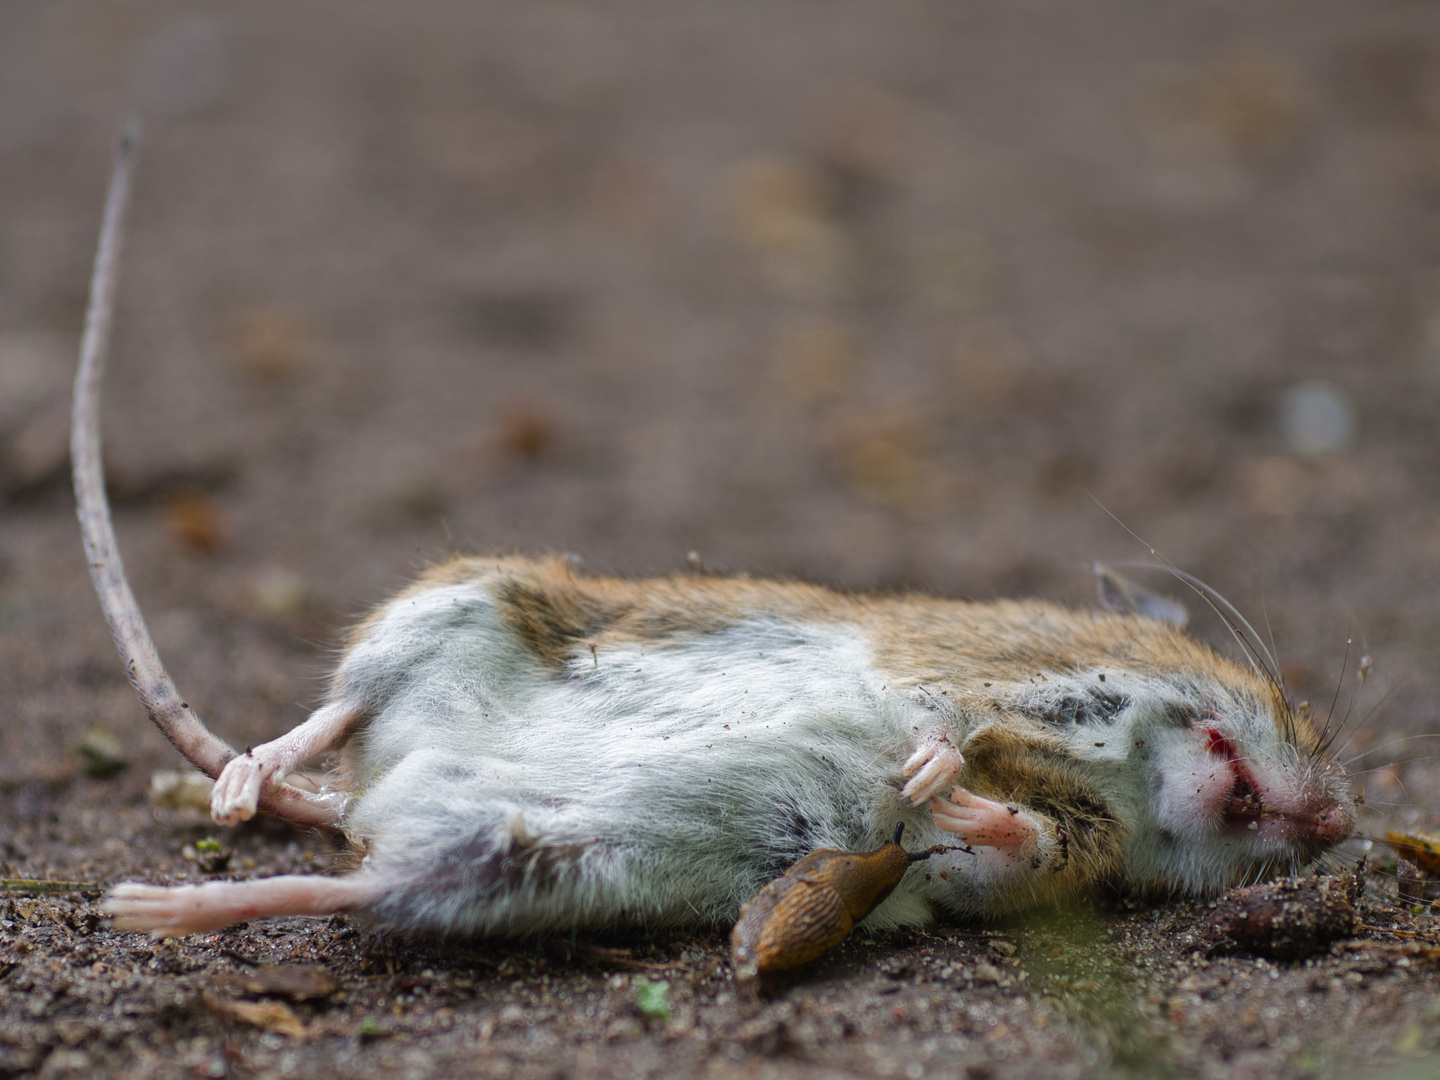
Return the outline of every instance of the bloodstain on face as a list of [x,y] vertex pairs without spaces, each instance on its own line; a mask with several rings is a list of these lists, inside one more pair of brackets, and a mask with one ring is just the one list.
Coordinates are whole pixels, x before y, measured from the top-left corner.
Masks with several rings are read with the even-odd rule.
[[1208,752],[1222,760],[1234,776],[1234,783],[1227,795],[1223,812],[1227,823],[1245,826],[1261,817],[1265,809],[1257,782],[1241,757],[1233,741],[1216,729],[1207,727],[1204,731]]

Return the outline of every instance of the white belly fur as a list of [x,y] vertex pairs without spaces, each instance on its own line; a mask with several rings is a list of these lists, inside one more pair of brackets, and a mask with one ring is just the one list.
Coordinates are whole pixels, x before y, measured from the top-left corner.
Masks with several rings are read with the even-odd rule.
[[[727,920],[770,877],[811,848],[874,849],[904,820],[912,848],[938,840],[928,815],[905,806],[898,793],[899,763],[908,755],[922,708],[879,681],[865,641],[855,627],[757,619],[692,636],[607,648],[571,661],[563,675],[545,671],[502,624],[483,585],[440,586],[394,604],[349,653],[336,679],[336,695],[366,702],[371,719],[350,747],[358,792],[344,823],[350,835],[370,843],[373,870],[417,879],[382,915],[401,922],[489,932],[536,929],[581,923]],[[929,918],[919,868],[871,918],[872,926],[912,924]],[[513,860],[502,883],[475,868],[516,835],[577,856],[546,866],[533,854]]]

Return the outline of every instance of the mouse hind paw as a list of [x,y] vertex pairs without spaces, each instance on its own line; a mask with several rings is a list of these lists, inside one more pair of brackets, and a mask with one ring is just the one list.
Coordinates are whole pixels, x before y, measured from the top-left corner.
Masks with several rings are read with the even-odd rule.
[[175,936],[218,928],[229,924],[205,917],[207,906],[199,895],[204,886],[161,887],[135,883],[123,883],[112,888],[100,906],[109,917],[112,928],[122,931],[149,933],[157,937]]
[[228,761],[215,783],[210,796],[210,816],[218,825],[231,826],[252,818],[257,810],[262,787],[276,770],[253,750]]

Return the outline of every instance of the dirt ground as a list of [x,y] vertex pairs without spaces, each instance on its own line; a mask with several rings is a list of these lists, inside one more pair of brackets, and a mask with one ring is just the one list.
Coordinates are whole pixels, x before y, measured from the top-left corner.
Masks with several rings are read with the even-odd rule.
[[219,831],[193,810],[151,807],[151,774],[180,764],[135,704],[91,593],[65,479],[65,406],[112,139],[133,110],[146,124],[104,421],[121,550],[161,651],[188,701],[234,746],[264,742],[305,716],[345,627],[422,565],[453,551],[570,551],[605,572],[672,572],[695,550],[707,567],[970,597],[1029,595],[1092,604],[1089,561],[1165,557],[1217,586],[1271,633],[1296,696],[1351,719],[1343,756],[1367,797],[1363,831],[1440,825],[1440,769],[1430,762],[1440,617],[1440,12],[1430,0],[1109,0],[1076,6],[1041,0],[651,0],[606,4],[9,0],[0,7],[0,877],[76,883],[0,893],[0,1075],[230,1076],[1203,1077],[1432,1076],[1440,1033],[1436,927],[1371,895],[1361,939],[1302,963],[1204,955],[1204,904],[1098,908],[852,941],[757,1008],[737,1000],[717,935],[462,943],[392,938],[347,918],[255,924],[176,944],[108,931],[94,906],[103,885],[273,874],[325,863],[321,841],[272,822]]

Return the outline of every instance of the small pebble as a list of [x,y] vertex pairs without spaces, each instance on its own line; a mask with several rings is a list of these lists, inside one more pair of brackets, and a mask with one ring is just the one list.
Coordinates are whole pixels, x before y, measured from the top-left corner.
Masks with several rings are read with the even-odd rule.
[[83,771],[89,776],[99,778],[109,777],[124,769],[128,763],[124,746],[117,736],[107,730],[98,727],[90,729],[74,749],[81,759]]
[[167,771],[154,772],[150,779],[149,801],[152,806],[165,809],[191,809],[208,813],[213,781],[199,772],[189,770],[181,771]]
[[255,613],[267,619],[282,620],[298,614],[305,608],[307,601],[305,582],[299,575],[292,571],[279,567],[271,567],[259,571],[251,581],[250,600]]
[[998,984],[1002,981],[1003,976],[1000,970],[992,964],[983,961],[976,964],[974,970],[974,976],[977,982],[982,982]]
[[1316,456],[1344,451],[1353,443],[1356,427],[1355,408],[1349,395],[1344,389],[1329,382],[1314,380],[1296,384],[1285,391],[1280,404],[1280,422],[1286,443],[1291,452],[1304,456]]

